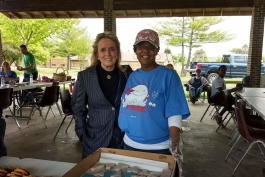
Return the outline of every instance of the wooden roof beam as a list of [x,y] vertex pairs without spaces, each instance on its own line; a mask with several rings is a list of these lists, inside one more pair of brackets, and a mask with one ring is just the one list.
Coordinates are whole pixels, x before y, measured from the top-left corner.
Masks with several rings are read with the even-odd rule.
[[127,17],[127,15],[125,11],[122,11],[125,17]]
[[38,12],[42,18],[46,18],[44,14],[42,12]]
[[78,11],[78,12],[82,18],[85,18],[84,14],[80,11]]
[[49,11],[57,18],[58,18],[58,14],[57,16],[56,12],[52,11]]
[[99,17],[99,16],[97,12],[95,11],[93,11],[93,12],[98,19]]
[[33,15],[29,12],[24,12],[31,18],[33,18]]
[[71,18],[70,14],[66,11],[63,12],[67,15],[67,17]]
[[221,14],[219,15],[223,16],[223,7],[221,10]]
[[189,15],[188,9],[187,8],[186,13],[188,17]]
[[21,19],[21,17],[18,13],[14,12],[10,12],[11,14],[17,18]]
[[141,11],[138,11],[139,15],[139,17],[143,17],[141,15]]
[[46,1],[42,0],[23,0],[23,3],[21,3],[21,0],[1,0],[0,7],[0,12],[10,12],[35,11],[78,11],[76,10],[85,11],[101,10],[104,9],[104,5],[103,1],[99,0],[47,0]]
[[114,10],[144,10],[142,9],[148,10],[152,10],[157,9],[155,10],[162,9],[191,9],[198,8],[196,9],[216,8],[230,8],[249,7],[253,7],[254,5],[254,0],[202,0],[204,1],[192,0],[179,1],[173,0],[162,0],[164,1],[156,0],[115,0],[114,3]]
[[203,17],[204,15],[205,9],[203,9]]
[[157,17],[156,11],[154,10],[153,10],[155,18],[156,17]]
[[172,10],[169,10],[171,18],[173,15],[172,14]]
[[241,8],[239,8],[238,13],[239,16],[241,12]]

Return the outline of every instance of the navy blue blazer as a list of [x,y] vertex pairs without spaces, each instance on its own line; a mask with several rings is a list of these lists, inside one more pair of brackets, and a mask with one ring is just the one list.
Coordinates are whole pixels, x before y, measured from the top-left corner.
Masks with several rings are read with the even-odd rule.
[[126,74],[119,70],[119,81],[118,85],[117,94],[114,105],[108,102],[100,88],[97,75],[96,66],[94,66],[78,73],[77,82],[75,83],[72,102],[72,108],[74,113],[75,119],[75,130],[77,135],[82,143],[83,147],[83,151],[82,158],[86,157],[97,150],[102,147],[118,148],[122,148],[123,139],[124,133],[122,133],[118,126],[118,118],[119,110],[121,102],[121,96],[124,90],[126,84],[127,78],[125,78],[131,74],[127,72]]

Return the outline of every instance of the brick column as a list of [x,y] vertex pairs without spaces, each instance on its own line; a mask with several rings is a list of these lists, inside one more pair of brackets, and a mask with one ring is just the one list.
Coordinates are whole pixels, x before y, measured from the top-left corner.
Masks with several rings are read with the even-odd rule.
[[114,33],[116,33],[116,18],[115,11],[113,9],[113,0],[104,0],[104,31],[110,31]]
[[263,41],[264,29],[265,8],[265,0],[255,0],[255,3],[252,14],[251,28],[250,33],[250,40],[248,56],[248,60],[247,75],[250,76],[250,83],[255,87],[260,87],[261,64],[262,58]]
[[[4,60],[4,58],[2,46],[2,42],[1,31],[0,32],[0,66],[1,66]],[[1,67],[0,69],[1,71]]]

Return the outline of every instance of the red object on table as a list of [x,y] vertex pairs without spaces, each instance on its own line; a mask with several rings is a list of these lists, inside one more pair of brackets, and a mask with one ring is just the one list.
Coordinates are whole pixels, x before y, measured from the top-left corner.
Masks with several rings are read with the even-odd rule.
[[69,90],[71,94],[73,91],[74,85],[73,83],[69,85]]

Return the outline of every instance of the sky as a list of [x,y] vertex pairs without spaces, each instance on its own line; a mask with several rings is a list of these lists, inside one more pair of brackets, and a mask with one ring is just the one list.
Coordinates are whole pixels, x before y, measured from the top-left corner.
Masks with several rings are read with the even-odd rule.
[[[249,41],[251,22],[251,16],[237,16],[239,17],[234,16],[230,17],[226,16],[224,21],[212,27],[212,29],[221,29],[229,32],[235,34],[235,39],[227,42],[219,43],[203,44],[202,48],[206,53],[207,57],[215,57],[220,56],[224,54],[228,54],[232,48],[241,48],[245,44],[249,45]],[[143,29],[149,28],[153,25],[158,21],[171,19],[169,18],[118,18],[116,21],[116,32],[118,37],[121,44],[121,50],[124,52],[129,52],[127,51],[133,52],[133,47],[132,46],[134,42],[136,36],[139,31]],[[104,28],[104,23],[103,19],[81,19],[81,26],[87,27],[87,30],[91,37],[91,38],[95,39],[97,34],[103,32]],[[169,47],[174,55],[181,53],[181,47],[173,47],[169,46]],[[167,45],[163,43],[160,36],[160,52],[163,52]],[[185,54],[188,55],[188,50],[185,48]],[[263,50],[263,54],[265,54],[265,50]],[[196,50],[198,49],[194,49],[193,52]],[[264,43],[265,45],[265,38]]]

